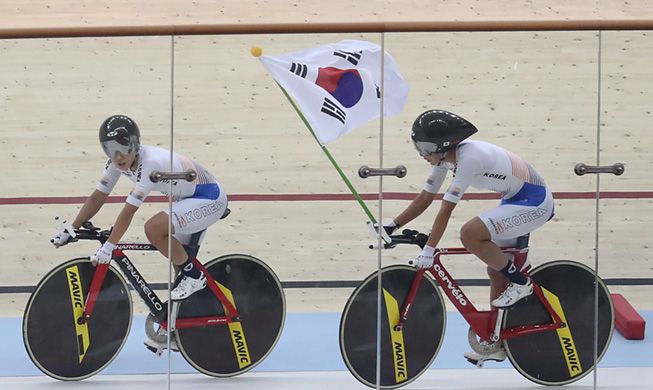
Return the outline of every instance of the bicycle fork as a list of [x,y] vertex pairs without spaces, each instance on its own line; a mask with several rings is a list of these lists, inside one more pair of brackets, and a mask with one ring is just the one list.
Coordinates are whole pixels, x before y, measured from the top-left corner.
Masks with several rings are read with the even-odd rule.
[[418,269],[415,279],[412,285],[400,316],[398,323],[394,328],[395,331],[401,331],[404,325],[408,318],[408,314],[413,303],[417,292],[419,288],[423,275],[426,269]]
[[97,298],[100,289],[103,283],[110,265],[108,262],[104,264],[98,264],[91,283],[85,304],[84,310],[81,316],[77,319],[77,323],[80,325],[86,324],[90,318],[94,308]]

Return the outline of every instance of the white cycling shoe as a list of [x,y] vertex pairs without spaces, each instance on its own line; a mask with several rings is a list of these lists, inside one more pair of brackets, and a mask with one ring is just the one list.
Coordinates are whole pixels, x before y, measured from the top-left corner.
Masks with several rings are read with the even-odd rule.
[[492,343],[482,340],[473,345],[470,341],[473,351],[464,352],[464,357],[472,364],[477,366],[478,368],[482,368],[485,361],[491,360],[492,361],[501,362],[506,359],[506,355],[502,340]]
[[172,290],[170,295],[172,300],[177,301],[186,299],[194,293],[206,287],[207,283],[205,274],[202,271],[199,278],[195,279],[184,275],[179,284]]
[[529,277],[526,284],[522,285],[517,284],[513,283],[509,283],[506,288],[499,297],[491,302],[492,306],[497,308],[504,309],[508,308],[513,305],[520,300],[532,294],[533,292],[533,286],[532,282]]

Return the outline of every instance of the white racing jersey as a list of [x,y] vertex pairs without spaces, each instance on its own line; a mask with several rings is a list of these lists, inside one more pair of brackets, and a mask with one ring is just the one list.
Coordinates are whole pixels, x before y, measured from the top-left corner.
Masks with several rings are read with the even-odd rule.
[[220,188],[214,176],[198,163],[181,155],[173,154],[172,172],[181,172],[191,169],[197,172],[197,178],[191,182],[183,180],[173,180],[171,194],[169,180],[162,180],[154,184],[149,177],[150,173],[155,170],[166,172],[170,171],[170,151],[157,147],[141,145],[138,154],[138,164],[134,171],[130,169],[122,171],[113,164],[109,158],[101,179],[96,189],[105,193],[111,193],[122,174],[127,177],[135,184],[127,199],[127,203],[139,207],[151,191],[157,191],[177,201],[188,198],[217,199],[220,194]]
[[450,167],[443,165],[433,166],[428,179],[424,186],[424,190],[430,193],[437,193],[444,182],[448,169],[453,170],[454,176],[449,187],[443,196],[443,199],[457,204],[469,186],[479,189],[487,189],[501,194],[502,198],[509,203],[513,200],[522,200],[529,196],[525,192],[532,193],[547,187],[544,181],[531,165],[515,154],[500,147],[486,142],[474,140],[466,140],[457,145],[456,164]]

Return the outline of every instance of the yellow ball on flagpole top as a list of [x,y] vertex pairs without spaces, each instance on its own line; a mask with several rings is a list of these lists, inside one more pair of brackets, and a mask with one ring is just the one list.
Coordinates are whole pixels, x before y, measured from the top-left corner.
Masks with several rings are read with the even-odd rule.
[[258,46],[252,46],[251,50],[250,50],[252,55],[255,57],[260,57],[258,56],[262,55],[262,48]]

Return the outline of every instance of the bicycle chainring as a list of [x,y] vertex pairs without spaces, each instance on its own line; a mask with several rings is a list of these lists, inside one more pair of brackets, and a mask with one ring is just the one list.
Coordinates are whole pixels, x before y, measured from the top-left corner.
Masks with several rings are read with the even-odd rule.
[[470,326],[468,333],[468,340],[469,344],[473,351],[483,355],[487,355],[492,354],[499,351],[502,347],[502,341],[499,341],[492,343],[480,339]]
[[156,321],[156,317],[151,313],[149,313],[145,321],[145,330],[147,337],[156,342],[165,344],[167,341],[167,333]]

